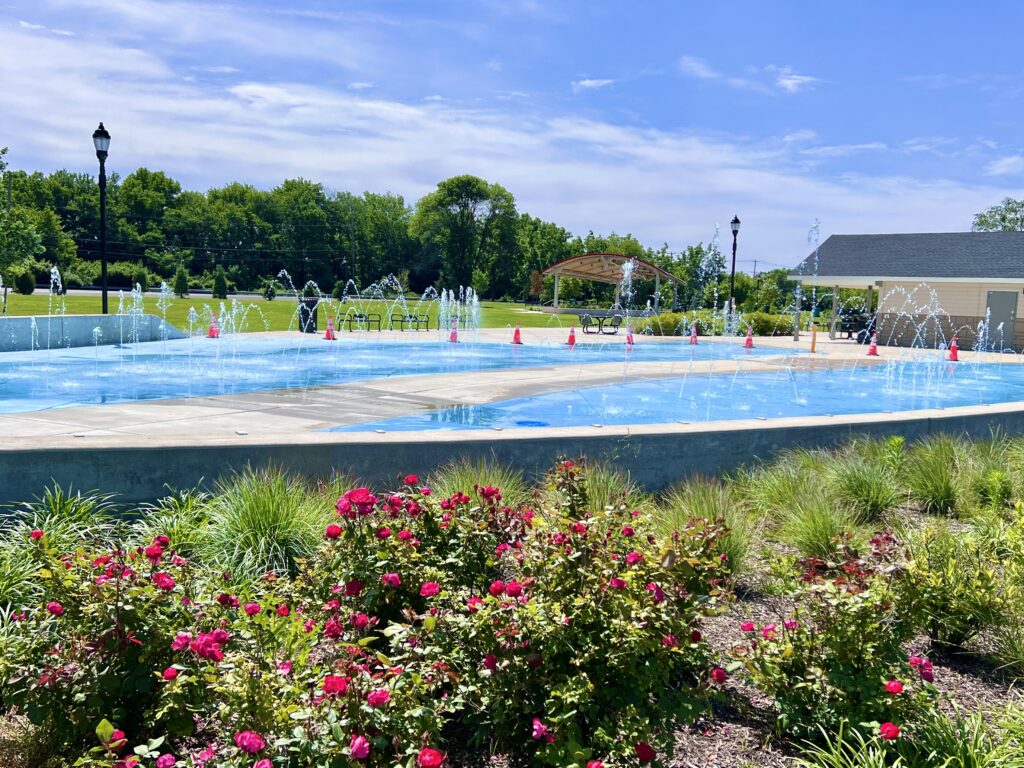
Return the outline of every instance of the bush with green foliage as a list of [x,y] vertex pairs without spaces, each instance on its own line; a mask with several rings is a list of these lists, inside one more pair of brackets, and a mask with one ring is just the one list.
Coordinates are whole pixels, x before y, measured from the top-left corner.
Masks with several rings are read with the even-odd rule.
[[226,299],[228,291],[227,275],[222,266],[217,265],[213,275],[212,292],[212,298],[217,299]]
[[172,288],[174,294],[180,298],[187,297],[189,293],[189,276],[188,272],[183,264],[179,264],[175,271]]
[[913,635],[914,623],[908,620],[897,588],[899,547],[892,538],[881,534],[872,541],[872,554],[864,558],[853,556],[838,564],[816,559],[808,560],[794,613],[759,628],[749,621],[740,628],[751,638],[732,652],[758,690],[774,698],[780,730],[814,738],[820,727],[833,732],[846,724],[868,724],[877,733],[884,722],[904,728],[926,709],[933,694],[931,664],[921,657],[907,657],[902,646]]
[[910,450],[904,465],[904,473],[911,494],[921,505],[925,512],[935,514],[952,515],[957,511],[960,491],[957,481],[958,449],[957,442],[949,436],[940,435],[933,437],[929,437],[913,446]]
[[150,282],[150,277],[149,273],[142,264],[137,264],[132,274],[131,281],[133,286],[139,286],[143,292],[147,290]]
[[919,623],[935,644],[956,649],[961,648],[978,633],[998,623],[1003,604],[997,571],[988,551],[970,536],[962,532],[953,532],[948,526],[933,524],[908,538],[910,561],[907,566],[909,577],[901,582],[901,588]]
[[664,497],[656,517],[659,533],[668,537],[675,531],[684,530],[692,521],[702,521],[707,524],[721,523],[726,528],[721,538],[720,548],[726,556],[730,572],[734,578],[743,573],[755,538],[764,526],[746,511],[736,497],[731,487],[714,480],[706,479],[687,482],[670,490]]
[[34,292],[36,285],[35,275],[28,270],[18,272],[14,275],[13,282],[15,290],[20,294],[25,295],[29,295]]

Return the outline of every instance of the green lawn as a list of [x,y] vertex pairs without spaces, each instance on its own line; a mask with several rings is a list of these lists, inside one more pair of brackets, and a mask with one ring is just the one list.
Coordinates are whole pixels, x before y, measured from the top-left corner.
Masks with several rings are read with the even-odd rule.
[[[273,301],[247,299],[238,303],[245,308],[249,307],[245,331],[284,330],[296,327],[296,303],[292,300],[279,298]],[[498,302],[481,302],[483,327],[501,328],[520,323],[522,327],[544,327],[557,324],[559,320],[549,314],[517,304]],[[209,308],[218,311],[221,301],[203,298],[174,298],[166,314],[169,322],[182,329],[187,328],[189,311],[192,307],[202,317],[208,318]],[[49,294],[37,293],[27,296],[10,292],[7,298],[7,314],[12,316],[35,315],[47,315],[51,298]],[[338,303],[332,299],[327,299],[328,313],[339,317],[356,308],[366,312],[376,312],[382,315],[385,329],[387,325],[390,305],[376,301],[362,301],[344,304],[340,313]],[[64,297],[67,314],[94,314],[100,312],[100,295],[69,295]],[[147,313],[160,315],[156,296],[145,296],[144,309]],[[431,327],[437,327],[437,303],[429,304]],[[117,312],[118,294],[114,292],[109,295],[110,312]],[[408,301],[409,310],[413,311],[416,301]],[[323,328],[326,322],[321,315],[318,325]],[[223,303],[230,309],[231,300]]]

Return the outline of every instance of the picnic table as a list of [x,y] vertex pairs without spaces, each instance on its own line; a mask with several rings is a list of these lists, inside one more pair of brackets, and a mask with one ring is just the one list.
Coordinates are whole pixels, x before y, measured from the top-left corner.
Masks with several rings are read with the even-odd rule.
[[[582,332],[588,334],[592,333],[613,335],[616,334],[623,321],[623,316],[618,313],[580,313],[579,318]],[[604,330],[607,322],[610,326],[610,330]],[[593,329],[596,323],[596,330]]]

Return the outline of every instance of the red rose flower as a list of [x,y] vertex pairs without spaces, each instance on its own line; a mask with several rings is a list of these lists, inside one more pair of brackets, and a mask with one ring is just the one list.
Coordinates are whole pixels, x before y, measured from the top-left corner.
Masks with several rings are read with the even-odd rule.
[[162,590],[169,591],[175,590],[176,582],[169,574],[163,572],[154,574],[153,579],[155,586]]
[[424,597],[429,597],[437,595],[440,591],[440,585],[436,582],[426,582],[421,585],[420,591],[420,595]]
[[351,613],[349,621],[351,626],[357,629],[362,629],[368,626],[369,622],[369,618],[366,613],[359,612],[355,613]]
[[513,598],[521,596],[523,592],[523,585],[516,581],[508,581],[505,586],[505,594]]
[[342,528],[336,524],[331,524],[326,527],[325,532],[326,538],[331,539],[335,539],[339,538],[342,532]]
[[358,596],[362,590],[364,585],[361,580],[355,579],[356,580],[351,580],[345,583],[344,588],[344,592],[345,596]]
[[169,681],[176,680],[180,673],[176,668],[172,667],[168,667],[163,671],[162,676],[164,680]]
[[352,735],[350,742],[350,755],[355,759],[360,761],[366,759],[370,752],[370,743],[366,738],[360,735]]
[[655,752],[651,745],[645,742],[640,742],[635,745],[635,753],[640,763],[644,764],[652,762],[655,758]]
[[234,733],[234,741],[237,747],[242,751],[248,754],[255,754],[261,751],[265,748],[265,741],[258,733],[247,730]]
[[396,588],[400,586],[401,582],[399,575],[396,573],[385,573],[380,578],[381,582],[386,586],[392,588]]
[[632,527],[627,525],[622,527],[621,531],[621,535],[628,538],[635,536],[635,529]]
[[385,539],[390,537],[392,533],[389,527],[382,527],[377,530],[375,534],[377,538],[381,539]]
[[165,549],[170,546],[170,541],[169,537],[163,534],[158,534],[153,538],[153,543],[156,544]]
[[690,638],[692,643],[699,643],[702,639],[702,635],[700,631],[695,629],[691,632],[691,636]]
[[416,474],[409,474],[405,476],[404,481],[406,485],[414,486],[419,483],[420,479]]
[[540,719],[535,717],[532,721],[532,731],[531,735],[534,740],[539,740],[548,735],[548,728],[544,725]]
[[608,586],[612,589],[619,590],[624,590],[627,586],[626,581],[618,577],[613,577],[608,581]]
[[290,609],[288,605],[282,604],[276,608],[276,612],[278,616],[282,617],[286,617],[290,615]]
[[903,683],[895,679],[891,679],[885,683],[885,688],[888,693],[895,695],[902,693],[904,689]]
[[60,616],[64,614],[64,608],[59,602],[55,601],[50,601],[46,606],[47,611],[51,614],[55,616]]
[[245,604],[243,609],[246,615],[251,616],[255,616],[261,612],[261,607],[258,603],[250,602]]
[[740,626],[741,631],[747,633],[755,631],[755,624],[751,621],[745,621]]
[[880,725],[879,732],[881,738],[892,741],[900,737],[900,728],[896,725],[890,722],[886,722]]
[[467,601],[467,606],[468,610],[472,613],[476,613],[483,604],[484,606],[484,601],[480,598],[476,596],[471,596]]
[[37,541],[41,539],[45,535],[43,530],[37,529],[33,529],[29,535],[31,539]]
[[427,747],[420,750],[417,759],[417,764],[419,768],[439,768],[443,765],[445,758],[444,754],[437,750],[432,748]]
[[711,676],[713,681],[720,684],[725,682],[728,676],[726,670],[719,666],[712,667]]
[[483,666],[490,671],[494,671],[497,667],[497,657],[492,653],[488,653],[484,658],[483,662]]
[[500,580],[494,580],[489,587],[489,593],[493,596],[497,597],[505,593],[506,587],[505,581]]
[[326,695],[331,696],[344,695],[347,691],[349,682],[347,677],[329,674],[327,675],[322,683],[322,690]]
[[148,560],[154,563],[158,562],[161,558],[163,554],[163,548],[157,544],[152,544],[144,549],[144,554]]
[[391,695],[389,691],[385,689],[376,689],[369,692],[367,696],[367,702],[371,707],[376,708],[383,706],[389,702],[391,698]]

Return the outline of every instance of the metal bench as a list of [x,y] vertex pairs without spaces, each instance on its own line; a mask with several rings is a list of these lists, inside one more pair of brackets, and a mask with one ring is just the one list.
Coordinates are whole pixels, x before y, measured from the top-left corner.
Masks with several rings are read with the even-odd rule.
[[412,330],[417,331],[422,328],[429,331],[429,315],[405,314],[396,313],[390,316],[389,329],[393,329],[397,321],[400,331],[404,331],[404,325],[409,324]]
[[361,324],[365,330],[372,330],[372,327],[375,323],[377,331],[381,331],[381,316],[377,313],[363,313],[355,312],[347,315],[345,319],[349,331],[355,330],[354,325],[357,323]]

